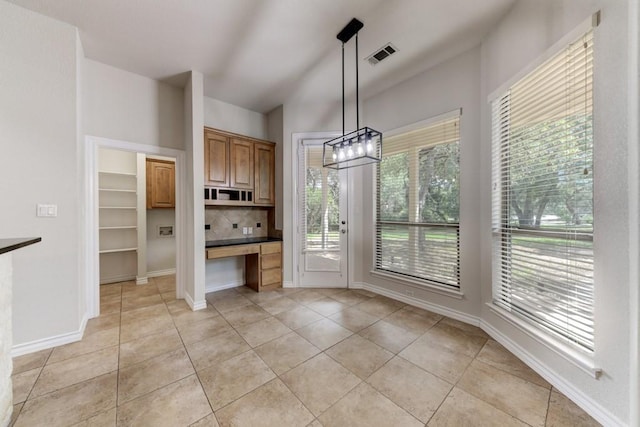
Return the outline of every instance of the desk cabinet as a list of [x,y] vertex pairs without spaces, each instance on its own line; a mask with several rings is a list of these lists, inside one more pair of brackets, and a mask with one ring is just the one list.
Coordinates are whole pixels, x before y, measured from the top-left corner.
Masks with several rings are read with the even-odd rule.
[[258,292],[274,289],[282,287],[282,242],[267,242],[256,244],[247,244],[210,248],[206,250],[206,259],[215,259],[236,256],[245,256],[245,271],[246,285]]

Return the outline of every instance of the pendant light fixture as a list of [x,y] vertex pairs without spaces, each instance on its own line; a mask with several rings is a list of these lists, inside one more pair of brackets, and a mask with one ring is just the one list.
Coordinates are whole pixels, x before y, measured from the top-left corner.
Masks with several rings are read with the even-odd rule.
[[[362,22],[354,17],[336,36],[342,43],[342,136],[328,141],[323,144],[323,166],[338,170],[380,162],[382,151],[382,134],[374,129],[367,127],[360,128],[359,116],[358,59],[358,31],[364,27]],[[356,80],[356,131],[345,134],[345,59],[344,46],[355,34]]]

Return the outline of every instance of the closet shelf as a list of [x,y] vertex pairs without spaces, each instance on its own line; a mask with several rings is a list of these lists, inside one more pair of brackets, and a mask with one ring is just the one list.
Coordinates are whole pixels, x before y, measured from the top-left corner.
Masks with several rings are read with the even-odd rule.
[[131,248],[123,248],[104,250],[100,250],[99,253],[102,254],[112,253],[127,252],[136,251],[137,249],[137,247],[133,247]]
[[99,206],[100,209],[111,209],[130,210],[135,210],[138,208],[134,206],[133,207],[129,206]]
[[126,189],[107,188],[99,188],[99,191],[106,192],[111,192],[130,193],[136,193],[136,190]]
[[99,174],[111,175],[115,175],[126,176],[135,177],[137,176],[136,173],[117,172],[109,171],[99,171]]
[[99,230],[114,230],[131,229],[135,229],[138,227],[134,225],[129,225],[131,226],[109,226],[99,227]]

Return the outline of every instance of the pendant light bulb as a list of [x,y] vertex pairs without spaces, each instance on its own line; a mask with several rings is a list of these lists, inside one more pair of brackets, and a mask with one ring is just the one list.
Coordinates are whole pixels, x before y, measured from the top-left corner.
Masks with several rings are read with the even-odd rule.
[[332,158],[334,162],[336,161],[338,157],[337,150],[336,146],[333,146],[332,151]]
[[348,144],[347,153],[347,157],[349,158],[353,158],[354,154],[353,148],[351,143]]
[[359,157],[363,156],[363,155],[365,151],[363,145],[363,144],[360,140],[357,144],[357,154]]
[[339,149],[338,150],[338,160],[341,161],[345,159],[345,151],[343,146],[341,145]]
[[366,146],[366,150],[368,154],[371,154],[373,151],[373,143],[370,136],[367,137]]

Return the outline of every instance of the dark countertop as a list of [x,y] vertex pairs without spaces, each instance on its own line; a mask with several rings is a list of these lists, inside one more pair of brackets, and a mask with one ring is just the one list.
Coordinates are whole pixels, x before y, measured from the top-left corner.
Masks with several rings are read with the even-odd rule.
[[206,241],[206,248],[210,248],[239,245],[270,242],[279,242],[283,240],[281,238],[265,237],[254,237],[252,238],[246,238],[232,239],[220,240]]
[[0,239],[0,254],[3,254],[41,241],[41,237],[35,238],[16,238]]

